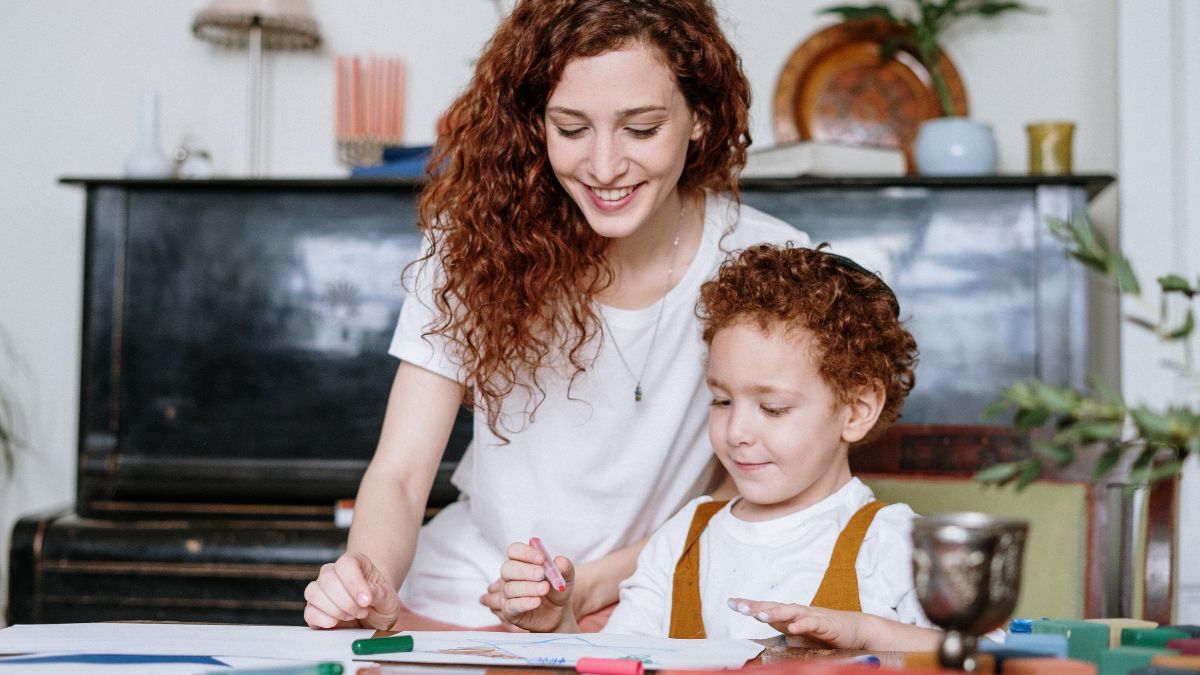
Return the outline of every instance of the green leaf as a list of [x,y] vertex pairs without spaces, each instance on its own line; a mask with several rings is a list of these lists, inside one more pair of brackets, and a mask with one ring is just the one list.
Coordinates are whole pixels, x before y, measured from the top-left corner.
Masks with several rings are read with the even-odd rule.
[[1138,472],[1145,473],[1152,462],[1159,449],[1157,445],[1147,443],[1143,446],[1138,456],[1133,463],[1133,472]]
[[1034,441],[1033,446],[1034,451],[1052,461],[1059,466],[1064,466],[1071,463],[1075,458],[1075,454],[1073,450],[1064,444],[1057,443],[1042,439]]
[[1103,402],[1104,403],[1111,406],[1123,408],[1125,404],[1123,398],[1113,389],[1102,382],[1095,382],[1093,386]]
[[1109,273],[1108,267],[1105,262],[1086,252],[1078,250],[1071,250],[1069,255],[1082,263],[1086,266],[1101,274],[1108,275]]
[[1140,284],[1134,272],[1128,259],[1122,255],[1118,253],[1113,255],[1112,260],[1112,264],[1113,268],[1112,272],[1116,279],[1121,292],[1131,294],[1136,296],[1140,294]]
[[1038,459],[1032,458],[1025,461],[1017,479],[1016,490],[1021,491],[1039,477],[1043,468],[1042,462]]
[[998,400],[989,405],[982,413],[981,418],[985,420],[997,417],[1005,413],[1012,405],[1006,400]]
[[1171,421],[1166,415],[1153,411],[1144,406],[1139,406],[1130,412],[1136,426],[1143,436],[1149,441],[1158,442],[1169,437],[1172,429]]
[[883,41],[879,47],[879,55],[881,63],[891,60],[899,50],[904,41],[895,36],[890,36]]
[[1182,469],[1183,463],[1180,459],[1176,458],[1151,467],[1146,476],[1146,482],[1150,484],[1156,483],[1164,479],[1172,477],[1179,474]]
[[863,6],[837,5],[818,10],[818,14],[835,14],[841,16],[844,21],[860,21],[878,17],[886,18],[894,23],[900,23],[892,13],[889,7],[885,5],[871,5]]
[[1043,409],[1023,409],[1017,412],[1014,421],[1014,426],[1020,430],[1030,430],[1044,425],[1050,417],[1050,411]]
[[1167,333],[1163,336],[1165,340],[1172,341],[1185,339],[1189,337],[1195,328],[1195,318],[1192,310],[1189,308],[1183,324],[1178,328]]
[[1040,381],[1033,381],[1032,385],[1035,395],[1040,403],[1051,411],[1061,413],[1071,411],[1076,397],[1073,391]]
[[1122,426],[1116,423],[1104,421],[1084,421],[1073,425],[1072,432],[1081,442],[1086,443],[1101,441],[1110,441],[1119,440],[1122,430]]
[[1116,464],[1120,461],[1124,448],[1118,445],[1110,448],[1099,457],[1091,472],[1091,478],[1092,482],[1097,482],[1111,471]]
[[1125,318],[1128,322],[1139,327],[1156,333],[1158,329],[1158,325],[1144,318],[1132,315],[1125,316]]
[[1163,292],[1180,292],[1189,295],[1196,293],[1198,289],[1193,289],[1185,278],[1174,274],[1168,274],[1157,279],[1158,282]]
[[1070,226],[1066,221],[1053,216],[1046,216],[1044,220],[1053,235],[1065,241],[1071,241],[1072,238]]
[[1018,2],[1002,2],[986,1],[975,7],[975,11],[981,15],[987,17],[991,17],[1012,10],[1026,10],[1027,8]]
[[1016,473],[1019,467],[1018,463],[1001,463],[986,468],[979,471],[973,476],[974,480],[987,483],[1003,484],[1012,478]]
[[1104,238],[1092,227],[1085,214],[1078,212],[1071,216],[1071,225],[1073,236],[1080,248],[1080,252],[1098,261],[1104,261],[1108,259],[1109,248]]
[[1022,408],[1029,408],[1037,405],[1036,397],[1034,391],[1031,381],[1018,381],[1004,391],[1004,395],[1014,404]]

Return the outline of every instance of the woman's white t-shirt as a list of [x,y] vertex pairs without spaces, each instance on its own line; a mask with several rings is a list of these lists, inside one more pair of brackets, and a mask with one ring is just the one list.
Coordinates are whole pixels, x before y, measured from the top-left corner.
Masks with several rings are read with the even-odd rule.
[[[594,343],[595,360],[571,382],[566,374],[543,371],[544,398],[531,419],[529,401],[519,393],[504,400],[502,423],[510,443],[504,445],[488,428],[484,414],[475,415],[473,440],[451,480],[462,494],[421,530],[412,566],[399,592],[403,603],[417,613],[457,625],[480,626],[497,623],[493,614],[477,600],[498,576],[508,544],[540,536],[552,554],[568,556],[578,565],[644,538],[708,485],[716,466],[706,432],[709,393],[705,386],[705,350],[695,309],[700,284],[712,277],[728,253],[762,242],[810,245],[808,236],[784,222],[719,195],[706,196],[703,236],[695,257],[684,276],[664,297],[658,335],[651,343],[660,304],[633,311],[600,306],[609,332]],[[437,338],[422,336],[434,317],[431,280],[441,273],[435,264],[410,277],[411,295],[405,300],[390,350],[391,355],[460,382],[460,369]],[[614,340],[633,372],[642,373],[642,401],[634,402],[635,380],[614,349]]]

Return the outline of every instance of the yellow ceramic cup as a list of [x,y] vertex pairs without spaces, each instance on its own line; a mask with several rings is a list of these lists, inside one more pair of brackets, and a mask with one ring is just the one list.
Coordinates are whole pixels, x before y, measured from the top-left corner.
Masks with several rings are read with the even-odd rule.
[[1029,140],[1029,172],[1035,175],[1057,175],[1070,174],[1072,170],[1072,138],[1075,124],[1068,122],[1037,122],[1028,124],[1026,128]]

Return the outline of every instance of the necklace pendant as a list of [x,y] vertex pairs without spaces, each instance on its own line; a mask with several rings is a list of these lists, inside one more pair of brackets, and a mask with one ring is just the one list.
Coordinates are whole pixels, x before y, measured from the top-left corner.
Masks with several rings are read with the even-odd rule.
[[640,383],[636,386],[634,394],[635,394],[635,402],[640,402],[642,399],[642,389]]

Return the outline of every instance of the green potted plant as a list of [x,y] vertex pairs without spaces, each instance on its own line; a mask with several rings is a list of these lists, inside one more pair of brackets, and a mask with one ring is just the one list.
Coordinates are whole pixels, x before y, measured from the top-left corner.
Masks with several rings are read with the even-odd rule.
[[912,17],[896,15],[885,3],[861,6],[841,5],[824,8],[821,13],[838,15],[845,21],[883,20],[899,27],[900,31],[881,45],[880,54],[882,60],[890,59],[902,48],[914,54],[929,73],[943,116],[927,120],[919,130],[914,151],[914,157],[918,172],[925,174],[989,174],[995,172],[997,154],[994,137],[990,126],[957,115],[942,67],[942,55],[937,39],[954,22],[968,16],[991,18],[1010,11],[1039,11],[1020,2],[991,0],[909,0],[916,15]]
[[[1160,408],[1126,402],[1119,394],[1096,382],[1085,392],[1032,379],[1007,387],[984,415],[993,417],[1012,410],[1015,427],[1035,432],[1033,455],[1025,460],[994,465],[976,474],[978,479],[994,483],[1014,483],[1020,490],[1048,469],[1064,469],[1086,458],[1093,462],[1090,473],[1094,482],[1106,477],[1118,465],[1128,466],[1130,483],[1148,484],[1177,475],[1189,455],[1200,452],[1200,375],[1194,359],[1197,346],[1196,316],[1200,293],[1200,277],[1193,282],[1173,273],[1156,279],[1162,293],[1158,308],[1144,307],[1141,314],[1124,316],[1128,321],[1155,334],[1162,342],[1179,346],[1181,356],[1166,363],[1185,390],[1193,393],[1185,401]],[[1127,258],[1109,244],[1081,214],[1068,221],[1047,219],[1053,235],[1067,242],[1070,255],[1112,281],[1121,294],[1143,300],[1141,285]]]

